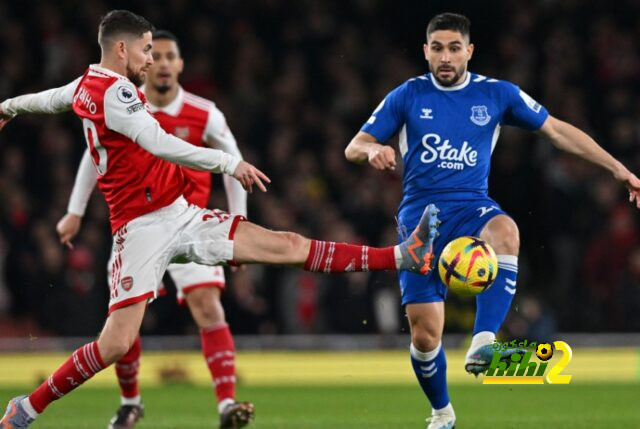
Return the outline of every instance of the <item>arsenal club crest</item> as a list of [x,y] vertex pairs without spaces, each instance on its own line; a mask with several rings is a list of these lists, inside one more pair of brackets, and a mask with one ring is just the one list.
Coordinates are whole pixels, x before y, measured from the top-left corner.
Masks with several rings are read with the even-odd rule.
[[189,127],[175,127],[174,133],[173,134],[177,137],[183,140],[187,140],[189,136],[190,132]]

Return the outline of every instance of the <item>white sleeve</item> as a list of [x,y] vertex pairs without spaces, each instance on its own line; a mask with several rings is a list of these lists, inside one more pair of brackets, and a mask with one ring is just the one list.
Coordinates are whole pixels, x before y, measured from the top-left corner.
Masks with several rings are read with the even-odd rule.
[[30,113],[52,114],[70,110],[73,100],[73,95],[82,77],[80,77],[70,83],[61,87],[48,90],[37,93],[24,95],[6,100],[0,104],[2,111],[14,116],[19,114]]
[[89,200],[93,190],[97,182],[97,172],[90,155],[89,150],[86,150],[82,158],[76,177],[68,205],[68,213],[83,217]]
[[[205,142],[208,146],[219,149],[242,160],[242,156],[235,139],[227,124],[226,120],[222,112],[214,106],[209,113],[204,135]],[[247,217],[247,192],[238,181],[228,176],[224,176],[223,181],[228,204],[229,212]]]
[[119,80],[106,90],[104,101],[105,125],[110,129],[128,137],[150,153],[165,160],[192,168],[218,173],[233,174],[241,160],[219,150],[197,147],[165,132],[155,118],[147,111],[145,106],[137,95],[136,89],[132,83]]

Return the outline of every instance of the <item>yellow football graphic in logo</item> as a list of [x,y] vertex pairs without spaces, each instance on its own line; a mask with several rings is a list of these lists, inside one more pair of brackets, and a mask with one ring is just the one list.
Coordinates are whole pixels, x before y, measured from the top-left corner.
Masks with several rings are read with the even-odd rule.
[[551,345],[547,343],[542,343],[537,346],[536,352],[536,356],[542,361],[548,361],[553,355],[553,350]]

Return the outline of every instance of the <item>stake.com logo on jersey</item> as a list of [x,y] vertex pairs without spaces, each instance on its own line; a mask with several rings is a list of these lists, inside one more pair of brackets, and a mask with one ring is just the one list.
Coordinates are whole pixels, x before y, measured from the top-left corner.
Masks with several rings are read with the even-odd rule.
[[421,162],[428,164],[441,160],[436,166],[439,168],[458,170],[463,170],[465,166],[474,167],[477,163],[478,152],[471,147],[465,140],[460,148],[453,147],[450,143],[449,139],[444,139],[436,133],[430,133],[422,136],[422,144],[426,150],[422,154],[420,158]]

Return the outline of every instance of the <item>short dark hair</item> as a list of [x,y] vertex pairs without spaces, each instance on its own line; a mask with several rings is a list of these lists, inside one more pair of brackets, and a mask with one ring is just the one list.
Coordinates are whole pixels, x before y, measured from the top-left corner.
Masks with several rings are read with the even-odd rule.
[[433,17],[429,22],[426,29],[426,38],[428,39],[430,34],[439,30],[449,30],[461,33],[465,38],[470,39],[470,30],[471,22],[466,16],[454,13],[443,13]]
[[140,38],[144,33],[154,31],[154,26],[148,20],[143,17],[126,10],[112,10],[103,17],[99,25],[98,41],[102,48],[108,41],[112,41],[115,36],[123,35],[130,35]]
[[179,44],[178,38],[171,32],[167,30],[163,29],[158,29],[153,32],[152,36],[153,40],[169,40],[174,42],[177,44]]

